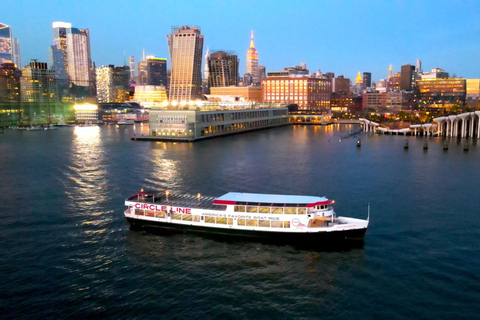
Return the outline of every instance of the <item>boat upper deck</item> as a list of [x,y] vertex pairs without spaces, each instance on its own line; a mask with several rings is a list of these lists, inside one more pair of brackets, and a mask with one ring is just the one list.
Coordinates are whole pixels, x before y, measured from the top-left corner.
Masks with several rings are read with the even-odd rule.
[[157,193],[141,192],[137,194],[126,199],[126,201],[130,201],[142,203],[150,203],[160,205],[170,206],[174,207],[193,208],[215,210],[227,210],[225,205],[212,204],[216,197],[184,194],[173,194],[166,191]]
[[285,206],[289,207],[293,206],[298,207],[312,207],[318,205],[329,205],[335,202],[324,197],[311,196],[291,195],[265,194],[230,192],[214,200],[214,204],[233,205],[246,205],[271,206],[278,207]]

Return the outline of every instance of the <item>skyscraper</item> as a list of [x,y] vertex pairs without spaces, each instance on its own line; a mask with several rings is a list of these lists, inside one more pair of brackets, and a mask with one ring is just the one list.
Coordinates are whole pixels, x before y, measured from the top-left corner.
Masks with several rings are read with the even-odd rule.
[[89,29],[68,28],[67,31],[67,53],[68,67],[67,72],[72,83],[78,86],[89,88],[89,87],[93,87],[92,66],[90,51],[90,46]]
[[129,58],[130,74],[130,78],[133,79],[135,78],[135,61],[134,56],[130,56]]
[[125,66],[115,67],[113,65],[96,68],[97,92],[97,101],[100,103],[107,103],[116,102],[121,103],[127,101],[129,94],[129,82],[130,74],[129,67]]
[[16,64],[17,68],[21,68],[21,64],[20,49],[19,42],[17,38],[13,38],[13,63]]
[[172,33],[167,35],[167,41],[168,41],[171,63],[170,101],[188,101],[202,98],[202,88],[201,69],[203,45],[204,37],[198,27],[181,26],[183,27],[173,27]]
[[207,62],[209,75],[208,79],[208,83],[209,87],[219,87],[234,86],[238,85],[238,68],[239,64],[238,57],[234,52],[218,51],[209,55]]
[[411,91],[415,82],[415,66],[409,65],[411,64],[406,64],[401,67],[401,71],[400,88],[402,90]]
[[372,86],[371,83],[372,83],[371,78],[371,73],[369,72],[363,72],[363,86],[366,88],[368,88]]
[[162,86],[167,87],[167,59],[150,56],[147,59],[147,85]]
[[250,48],[247,50],[246,61],[246,73],[251,75],[252,77],[252,81],[254,85],[259,84],[258,63],[258,54],[254,44],[254,34],[252,29],[251,34]]
[[66,72],[69,82],[74,88],[75,95],[84,96],[93,94],[94,82],[94,73],[91,59],[89,30],[74,28],[71,23],[63,22],[52,22],[54,46],[50,47],[50,53],[52,66],[55,70],[57,79],[61,80]]
[[10,26],[6,25],[7,24],[0,23],[0,63],[12,63],[13,61],[12,39],[11,30]]

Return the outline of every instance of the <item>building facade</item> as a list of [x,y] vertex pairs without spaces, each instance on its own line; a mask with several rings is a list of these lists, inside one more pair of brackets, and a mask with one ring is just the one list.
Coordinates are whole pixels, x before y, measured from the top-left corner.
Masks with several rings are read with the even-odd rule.
[[331,86],[332,84],[330,79],[317,78],[313,77],[268,77],[262,80],[263,96],[263,101],[267,103],[278,103],[297,104],[300,110],[309,110],[323,112],[330,111],[331,91],[332,91]]
[[205,106],[187,110],[165,110],[151,109],[149,124],[150,136],[146,139],[171,140],[180,140],[191,141],[236,133],[249,131],[285,125],[289,124],[288,107],[259,106],[249,107],[240,109],[236,108],[221,107],[213,103],[210,107]]
[[147,64],[146,68],[147,76],[147,85],[168,87],[167,78],[167,59],[150,56],[147,59]]
[[366,110],[370,109],[377,110],[385,110],[386,108],[386,92],[380,92],[375,91],[371,92],[367,92],[363,94],[362,105],[362,109]]
[[409,64],[408,64],[401,66],[400,90],[411,91],[414,89],[416,78],[415,70],[415,66]]
[[132,100],[140,104],[145,108],[161,108],[164,104],[164,102],[168,102],[167,92],[165,86],[140,86],[136,85],[135,88],[135,92]]
[[173,32],[167,36],[171,62],[171,76],[169,92],[170,101],[188,101],[202,99],[202,86],[201,69],[204,37],[198,27],[181,26],[173,29]]
[[210,91],[210,96],[215,96],[230,97],[232,101],[257,102],[263,102],[262,87],[260,86],[254,86],[240,87],[230,86],[228,87],[212,87]]
[[372,76],[370,72],[363,72],[363,79],[362,77],[363,82],[363,86],[366,88],[368,88],[372,87]]
[[208,88],[217,87],[238,86],[238,72],[239,62],[238,57],[235,53],[231,52],[221,51],[217,51],[210,54],[207,59],[206,63],[208,67]]

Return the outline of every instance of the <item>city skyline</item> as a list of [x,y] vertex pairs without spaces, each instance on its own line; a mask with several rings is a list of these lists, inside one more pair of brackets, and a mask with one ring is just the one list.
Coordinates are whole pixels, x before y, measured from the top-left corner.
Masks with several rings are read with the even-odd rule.
[[251,30],[255,31],[255,46],[258,51],[259,65],[265,65],[268,71],[275,71],[305,62],[309,71],[333,72],[353,80],[358,72],[370,72],[374,82],[387,77],[389,65],[393,65],[393,72],[399,72],[402,65],[409,63],[414,65],[417,59],[421,59],[424,72],[439,66],[452,75],[467,78],[480,78],[480,67],[475,63],[480,51],[480,42],[472,41],[480,32],[480,25],[476,20],[476,12],[480,12],[480,3],[472,1],[453,2],[443,1],[426,1],[418,3],[413,1],[393,2],[374,1],[368,2],[313,2],[307,1],[295,4],[287,1],[239,2],[222,2],[218,1],[196,2],[177,1],[132,3],[124,1],[86,2],[59,7],[57,1],[46,1],[41,4],[33,1],[16,1],[6,0],[4,5],[13,14],[2,17],[0,21],[12,27],[12,37],[19,39],[24,66],[32,59],[48,62],[48,49],[52,44],[51,23],[55,21],[66,21],[90,30],[92,59],[96,65],[128,65],[128,57],[133,55],[138,62],[143,48],[147,54],[170,59],[166,37],[172,26],[189,25],[199,26],[205,38],[204,53],[207,46],[238,52],[240,59],[240,70],[245,70],[246,62],[244,56],[249,47]]

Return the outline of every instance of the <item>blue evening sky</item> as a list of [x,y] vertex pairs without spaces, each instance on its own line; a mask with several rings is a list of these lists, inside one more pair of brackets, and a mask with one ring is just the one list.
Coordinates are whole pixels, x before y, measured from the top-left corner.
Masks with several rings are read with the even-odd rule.
[[414,65],[417,58],[422,61],[422,70],[427,71],[434,67],[441,67],[452,75],[468,78],[480,78],[480,1],[386,1],[256,0],[231,1],[211,0],[196,1],[174,0],[141,1],[133,0],[79,0],[2,0],[0,21],[12,27],[14,37],[19,38],[23,66],[33,58],[48,62],[47,48],[52,42],[51,22],[56,21],[71,22],[76,28],[89,28],[91,36],[91,56],[97,66],[109,64],[122,65],[125,56],[134,55],[137,63],[140,59],[144,47],[146,54],[169,58],[166,37],[172,26],[195,25],[200,27],[205,38],[204,48],[236,51],[240,59],[240,74],[245,73],[245,55],[249,45],[250,29],[254,30],[260,65],[265,65],[268,71],[276,71],[305,61],[310,71],[332,72],[354,79],[357,72],[371,72],[374,81],[387,77],[388,67],[392,63],[394,72],[400,70],[401,65],[408,63]]

